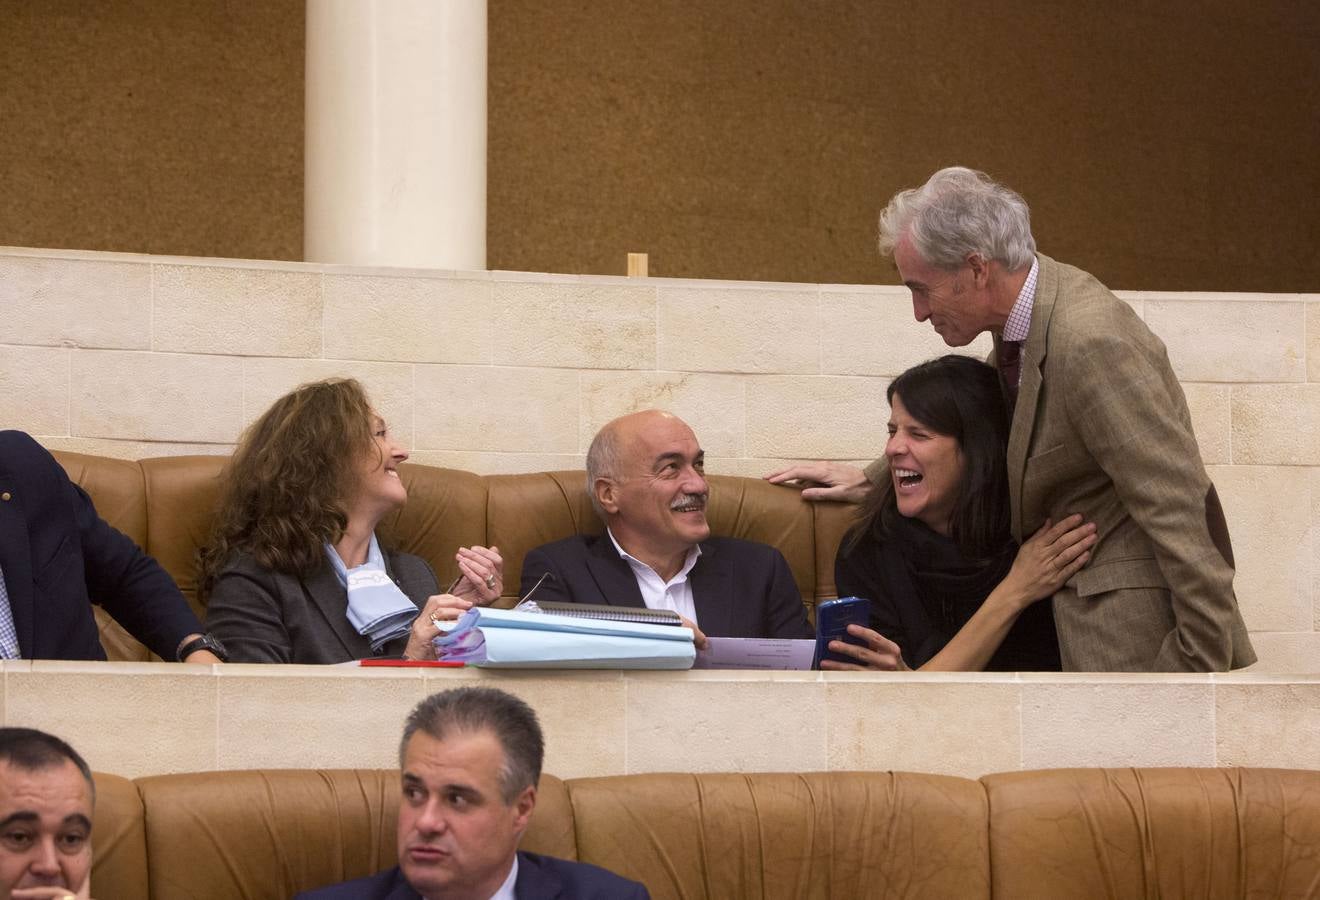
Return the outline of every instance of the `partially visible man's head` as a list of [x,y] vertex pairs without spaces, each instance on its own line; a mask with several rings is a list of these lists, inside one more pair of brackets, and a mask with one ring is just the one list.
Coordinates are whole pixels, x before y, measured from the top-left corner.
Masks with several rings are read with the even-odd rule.
[[0,728],[0,900],[8,900],[15,889],[49,887],[66,889],[72,894],[82,889],[90,876],[92,861],[91,831],[94,800],[94,785],[89,767],[79,754],[57,737],[28,728]]
[[709,488],[704,476],[704,452],[691,428],[675,415],[657,410],[647,410],[620,417],[606,424],[595,437],[586,456],[587,488],[594,506],[606,521],[617,541],[634,555],[648,554],[665,555],[683,551],[709,537],[710,531],[705,512]]
[[1015,298],[1002,291],[1003,274],[1021,272],[1033,263],[1036,245],[1031,233],[1029,208],[1019,194],[991,180],[986,174],[959,166],[938,170],[923,186],[896,193],[880,216],[879,247],[882,255],[892,254],[902,280],[911,290],[916,320],[929,322],[950,346],[964,346],[983,331],[1001,328]]
[[492,688],[461,688],[432,695],[416,707],[407,719],[400,747],[402,794],[398,825],[398,858],[408,883],[422,895],[442,894],[447,898],[489,898],[508,874],[520,838],[534,809],[545,744],[534,712],[524,701]]

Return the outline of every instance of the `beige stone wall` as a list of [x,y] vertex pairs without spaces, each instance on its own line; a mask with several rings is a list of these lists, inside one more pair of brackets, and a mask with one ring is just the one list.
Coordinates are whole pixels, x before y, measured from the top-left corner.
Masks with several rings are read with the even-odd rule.
[[990,772],[1073,766],[1257,766],[1320,769],[1320,676],[1204,675],[1144,675],[1140,676],[886,673],[612,672],[526,672],[437,669],[364,670],[340,667],[195,666],[130,663],[12,662],[0,664],[4,684],[3,723],[47,729],[71,740],[96,769],[129,776],[212,769],[394,767],[403,718],[428,693],[473,682],[509,690],[535,706],[547,734],[546,770],[563,778],[663,771],[759,771],[902,770],[977,777]]
[[[755,476],[798,457],[871,460],[883,446],[887,380],[912,364],[946,350],[929,326],[915,323],[903,288],[487,273],[358,270],[314,265],[9,249],[0,253],[0,425],[31,431],[48,446],[132,458],[190,452],[226,452],[242,429],[280,393],[305,380],[339,374],[358,376],[415,461],[491,473],[578,467],[594,430],[613,415],[644,406],[669,407],[692,423],[708,452],[711,471]],[[1188,396],[1203,456],[1223,497],[1238,557],[1237,593],[1265,671],[1320,672],[1320,305],[1320,296],[1128,292],[1123,295],[1164,340]],[[969,351],[985,353],[985,338]]]

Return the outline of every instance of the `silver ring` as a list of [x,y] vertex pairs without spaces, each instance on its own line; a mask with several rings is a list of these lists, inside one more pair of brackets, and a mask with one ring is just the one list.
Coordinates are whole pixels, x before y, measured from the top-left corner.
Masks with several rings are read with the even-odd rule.
[[494,574],[488,574],[485,579],[485,584],[488,589],[493,590],[496,584],[496,579]]

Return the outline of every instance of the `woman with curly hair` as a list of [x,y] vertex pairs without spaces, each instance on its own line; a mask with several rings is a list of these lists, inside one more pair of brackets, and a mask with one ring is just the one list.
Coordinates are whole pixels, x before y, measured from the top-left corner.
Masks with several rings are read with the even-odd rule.
[[456,555],[461,576],[451,593],[441,594],[435,573],[424,559],[380,547],[375,531],[379,521],[408,500],[397,467],[408,455],[393,439],[356,380],[334,379],[304,385],[277,400],[245,433],[224,474],[218,513],[210,542],[201,552],[200,593],[207,606],[207,629],[225,644],[232,662],[337,663],[371,656],[434,659],[433,641],[441,621],[456,618],[475,603],[490,602],[499,596],[504,564],[496,548],[460,548]]

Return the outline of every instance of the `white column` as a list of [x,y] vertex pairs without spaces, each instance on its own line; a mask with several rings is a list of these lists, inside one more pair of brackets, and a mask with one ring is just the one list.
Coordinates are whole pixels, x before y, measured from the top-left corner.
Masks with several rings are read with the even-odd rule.
[[306,18],[304,258],[309,261],[346,264],[482,270],[486,267],[486,154],[487,0],[307,0]]

